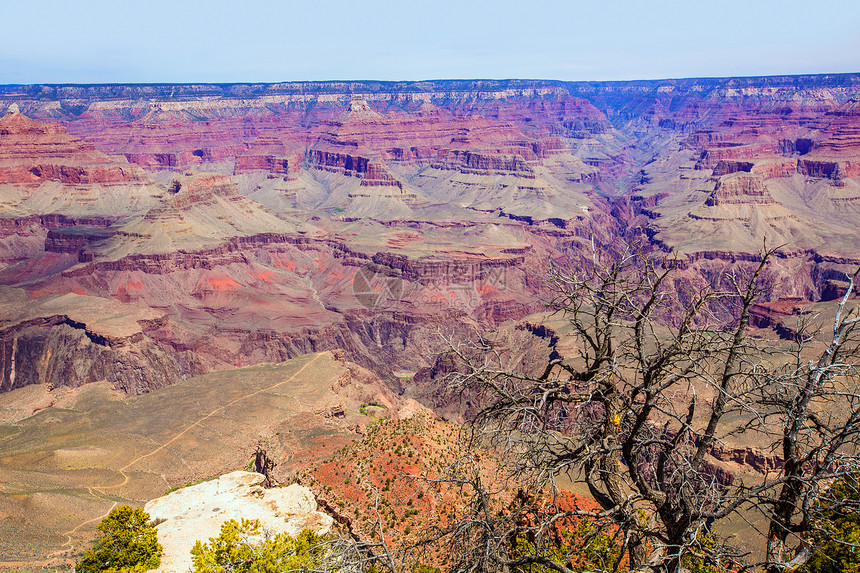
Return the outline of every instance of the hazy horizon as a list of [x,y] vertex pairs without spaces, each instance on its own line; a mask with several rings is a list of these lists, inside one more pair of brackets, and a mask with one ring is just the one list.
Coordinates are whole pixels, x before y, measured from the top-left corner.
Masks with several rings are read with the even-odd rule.
[[0,86],[30,86],[35,85],[58,86],[99,86],[122,85],[162,85],[166,86],[197,85],[264,85],[318,83],[405,83],[460,82],[500,82],[515,81],[527,82],[596,83],[622,83],[703,80],[744,79],[787,77],[840,76],[860,75],[859,71],[779,74],[722,76],[698,76],[647,78],[636,78],[617,80],[563,80],[555,78],[527,78],[523,77],[495,78],[464,77],[460,78],[449,77],[429,78],[414,80],[385,80],[374,78],[340,78],[305,80],[265,81],[203,81],[147,82],[130,81],[126,82],[64,82],[0,83]]
[[430,6],[373,0],[362,3],[320,2],[316,4],[251,0],[240,6],[225,0],[203,3],[156,1],[121,3],[94,0],[83,5],[56,0],[8,0],[4,9],[6,29],[0,40],[0,84],[211,83],[271,83],[305,81],[429,81],[433,79],[536,79],[567,81],[615,81],[860,73],[860,3],[824,0],[812,9],[806,2],[765,0],[754,4],[731,0],[715,5],[694,5],[678,0],[663,1],[659,9],[645,3],[614,0],[601,3],[542,0],[508,6],[481,0],[465,3],[441,0]]

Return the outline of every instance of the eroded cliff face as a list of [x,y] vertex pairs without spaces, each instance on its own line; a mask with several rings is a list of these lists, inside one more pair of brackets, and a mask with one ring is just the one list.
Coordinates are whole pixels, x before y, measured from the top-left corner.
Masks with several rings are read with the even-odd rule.
[[108,156],[97,151],[93,145],[67,133],[65,128],[59,125],[35,121],[21,114],[14,103],[0,121],[0,136],[2,140],[0,147],[0,183],[22,187],[35,188],[46,182],[53,181],[68,185],[107,184],[107,185],[147,181],[147,177],[139,167],[128,164],[120,158]]
[[0,293],[0,391],[8,391],[31,384],[48,384],[54,387],[65,386],[74,388],[91,382],[106,381],[116,388],[132,396],[172,384],[200,370],[199,360],[190,354],[178,353],[150,338],[145,332],[164,325],[168,320],[163,313],[140,306],[125,304],[115,300],[72,293],[56,295],[32,296],[22,289],[2,287]]
[[665,251],[676,251],[690,282],[714,276],[739,261],[754,261],[763,243],[783,245],[773,272],[793,281],[774,280],[773,298],[827,299],[839,291],[841,273],[857,261],[860,243],[854,228],[860,205],[860,118],[856,75],[602,83],[515,81],[377,82],[159,86],[25,86],[0,89],[0,102],[15,105],[0,123],[0,190],[10,196],[0,219],[0,283],[25,294],[35,305],[70,293],[156,311],[159,319],[131,325],[136,338],[105,343],[93,314],[53,310],[4,322],[4,388],[39,381],[70,385],[103,378],[133,394],[200,372],[282,359],[338,347],[401,390],[398,375],[429,367],[444,344],[434,332],[483,332],[541,309],[547,260],[564,266],[594,243],[604,249],[637,238]]
[[18,324],[14,329],[0,332],[0,366],[3,370],[0,391],[8,391],[31,384],[48,384],[54,387],[64,386],[75,387],[92,382],[107,381],[112,387],[131,395],[137,395],[170,385],[195,373],[194,363],[199,361],[190,356],[185,364],[181,356],[144,336],[120,340],[109,340],[87,329],[85,325],[61,316],[43,318],[28,324]]
[[[425,365],[424,356],[440,351],[443,342],[433,333],[446,329],[466,331],[479,322],[483,328],[530,313],[541,306],[527,292],[536,292],[537,284],[523,290],[528,266],[525,256],[504,253],[467,262],[437,257],[433,261],[355,249],[340,241],[271,233],[237,238],[215,248],[196,251],[127,256],[119,259],[81,263],[40,284],[30,295],[75,291],[144,308],[165,308],[169,320],[147,323],[141,332],[161,351],[175,358],[179,366],[154,368],[151,384],[137,385],[143,389],[163,386],[159,372],[173,372],[175,376],[262,362],[275,362],[323,349],[344,348],[353,360],[386,374],[394,384],[393,369],[410,371]],[[49,354],[62,340],[70,343],[65,352],[55,352],[56,360],[75,360],[85,349],[63,337],[49,345],[41,336],[38,355]],[[384,298],[378,298],[372,289],[391,284],[393,290]],[[19,374],[17,384],[43,380],[33,375],[23,378]],[[77,255],[77,261],[89,261],[88,251]],[[24,360],[36,361],[37,355],[30,352]],[[212,326],[200,330],[201,318]],[[91,353],[81,359],[85,364],[92,359]]]

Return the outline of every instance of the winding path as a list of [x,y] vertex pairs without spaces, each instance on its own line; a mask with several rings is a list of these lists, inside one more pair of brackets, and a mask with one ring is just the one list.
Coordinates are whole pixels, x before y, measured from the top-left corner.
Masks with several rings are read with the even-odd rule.
[[[151,451],[136,458],[117,470],[124,478],[120,483],[112,485],[87,487],[88,492],[95,498],[105,499],[98,493],[103,493],[109,490],[120,488],[128,483],[129,477],[126,471],[140,461],[153,455],[164,449],[191,430],[218,413],[235,404],[293,381],[296,377],[315,362],[322,354],[318,353],[295,372],[287,378],[271,385],[238,397],[222,405],[196,420],[171,438]],[[73,534],[86,525],[102,520],[119,503],[114,501],[110,508],[101,516],[82,522],[72,529],[64,533],[67,541],[49,555],[57,555],[71,548]],[[39,567],[68,564],[73,562],[65,558],[62,563],[52,560],[44,561],[0,562],[0,568]]]

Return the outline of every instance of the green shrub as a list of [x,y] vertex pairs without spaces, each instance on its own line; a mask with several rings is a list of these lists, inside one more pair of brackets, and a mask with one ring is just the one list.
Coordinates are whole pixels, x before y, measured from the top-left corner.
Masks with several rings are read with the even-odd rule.
[[93,549],[87,551],[75,569],[76,573],[87,573],[104,572],[113,573],[140,572],[158,567],[161,559],[162,547],[158,542],[156,530],[149,523],[149,514],[138,508],[123,505],[115,508],[107,515],[97,527],[99,534]]
[[[585,519],[565,521],[564,527],[558,527],[539,545],[527,535],[522,533],[515,538],[513,550],[516,556],[540,556],[576,572],[595,571],[613,571],[616,564],[621,564],[621,546],[607,532],[596,530],[594,525]],[[534,563],[510,568],[511,573],[554,573],[556,569],[547,565]],[[627,566],[618,568],[619,571],[627,571]]]
[[813,539],[818,550],[809,561],[800,569],[800,573],[860,573],[860,513],[857,508],[860,504],[860,485],[858,485],[858,475],[836,481],[831,487],[825,496],[830,499],[823,504],[825,511],[815,525],[816,529]]
[[279,573],[285,571],[298,571],[322,568],[325,555],[327,538],[306,529],[295,538],[284,533],[271,536],[261,535],[260,521],[242,519],[241,523],[231,520],[223,524],[219,537],[210,539],[206,545],[198,541],[192,550],[193,573],[223,573],[227,571],[238,573]]

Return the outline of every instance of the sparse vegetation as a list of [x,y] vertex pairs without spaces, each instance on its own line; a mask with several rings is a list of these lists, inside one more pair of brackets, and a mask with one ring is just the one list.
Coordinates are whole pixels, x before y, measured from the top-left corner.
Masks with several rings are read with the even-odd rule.
[[800,569],[800,573],[860,573],[860,515],[857,510],[860,506],[860,476],[855,474],[836,481],[822,496],[821,504],[824,510],[815,525],[814,542],[819,551]]
[[[475,453],[449,481],[471,492],[462,519],[439,531],[457,558],[454,569],[489,571],[513,567],[544,566],[562,573],[573,572],[574,552],[552,557],[559,547],[552,533],[567,517],[588,517],[598,534],[617,539],[631,570],[669,573],[688,568],[703,572],[742,568],[777,573],[796,570],[812,556],[821,518],[830,511],[819,499],[830,480],[855,474],[860,464],[856,445],[860,436],[860,352],[858,308],[847,307],[854,286],[853,277],[826,330],[801,324],[790,348],[764,352],[748,338],[751,310],[764,287],[762,279],[772,251],[707,282],[684,284],[672,258],[634,249],[611,253],[594,251],[591,261],[552,271],[553,307],[568,320],[577,341],[578,356],[552,359],[533,372],[508,367],[496,349],[486,341],[451,345],[459,366],[450,376],[451,389],[481,403],[472,425],[472,443],[505,454],[509,482],[524,488],[508,513],[495,511],[500,493],[474,469]],[[782,459],[768,473],[750,481],[728,479],[708,460],[713,448],[729,436],[754,435],[765,450],[778,452]],[[717,535],[715,525],[743,512],[767,523],[762,553],[750,556]],[[586,486],[598,506],[567,509],[545,503],[560,496],[556,478],[567,478]],[[509,540],[523,536],[533,545],[511,545]]]
[[[376,544],[370,550],[383,560],[374,566],[379,570],[391,569],[383,564],[388,559],[395,560],[399,571],[411,570],[419,554],[424,563],[441,566],[445,557],[442,547],[424,547],[417,553],[407,550],[411,545],[422,540],[433,527],[451,521],[449,508],[465,502],[458,488],[444,483],[417,480],[412,476],[426,476],[429,481],[447,475],[448,468],[460,455],[459,432],[454,425],[437,420],[423,413],[411,418],[400,420],[379,420],[368,426],[362,439],[340,450],[330,459],[314,466],[305,473],[316,477],[320,485],[313,488],[323,491],[339,506],[339,512],[351,520],[352,529],[362,539],[381,543],[380,526],[384,536],[386,549]],[[487,456],[487,476],[491,474],[492,458]],[[336,475],[350,474],[348,485]],[[302,482],[311,483],[310,479],[303,477]]]
[[[550,533],[551,537],[550,542],[544,545],[527,534],[518,536],[511,550],[511,555],[524,561],[523,565],[514,565],[509,569],[514,573],[549,573],[557,570],[556,565],[560,565],[573,572],[598,571],[616,571],[623,572],[628,570],[623,558],[621,547],[612,535],[595,527],[589,519],[570,517],[559,519]],[[529,557],[537,554],[545,561],[529,562]]]
[[372,407],[383,409],[387,408],[374,401],[367,403],[362,403],[359,409],[360,414],[370,417],[375,417],[373,413],[367,408]]
[[305,571],[321,569],[328,553],[327,538],[308,530],[303,531],[298,537],[294,538],[285,533],[271,535],[261,529],[259,521],[242,519],[241,523],[231,520],[223,524],[219,536],[211,539],[207,543],[197,542],[191,552],[193,561],[193,573],[279,573],[287,571]]
[[161,560],[162,548],[158,541],[154,526],[149,521],[150,516],[141,509],[125,505],[121,505],[113,509],[101,522],[97,527],[98,535],[94,548],[87,551],[75,569],[75,573],[93,573],[102,572],[113,573],[140,572],[158,567]]

